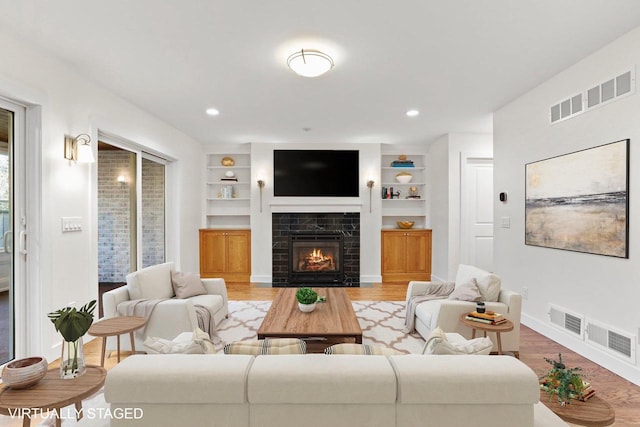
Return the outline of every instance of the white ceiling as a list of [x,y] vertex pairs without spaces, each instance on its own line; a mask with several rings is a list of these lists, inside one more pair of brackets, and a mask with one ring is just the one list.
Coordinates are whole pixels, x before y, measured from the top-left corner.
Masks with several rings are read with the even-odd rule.
[[[48,49],[83,74],[204,143],[279,142],[329,143],[340,142],[428,143],[446,132],[492,132],[492,112],[640,24],[640,0],[329,0],[0,0],[0,28]],[[320,49],[333,56],[336,65],[332,71],[316,80],[299,77],[286,67],[286,56],[299,47]],[[203,111],[210,106],[220,110],[220,117],[208,117]],[[417,118],[407,118],[404,113],[412,107],[421,111]]]

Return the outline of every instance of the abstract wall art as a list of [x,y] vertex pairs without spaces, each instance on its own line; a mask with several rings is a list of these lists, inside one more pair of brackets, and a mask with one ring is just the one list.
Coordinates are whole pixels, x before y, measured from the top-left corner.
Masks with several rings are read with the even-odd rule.
[[608,144],[526,164],[525,243],[531,245],[624,258],[628,258],[629,180],[629,149],[630,141],[627,139]]

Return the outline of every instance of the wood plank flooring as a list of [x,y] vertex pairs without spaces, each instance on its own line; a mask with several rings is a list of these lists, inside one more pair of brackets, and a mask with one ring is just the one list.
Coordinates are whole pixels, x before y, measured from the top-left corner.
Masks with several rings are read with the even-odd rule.
[[[537,374],[542,375],[551,367],[544,361],[544,357],[555,358],[558,353],[562,353],[564,362],[570,367],[579,366],[584,370],[587,380],[593,384],[597,391],[597,395],[606,400],[613,406],[616,412],[616,421],[613,426],[640,426],[640,387],[635,385],[547,338],[524,326],[521,329],[521,336],[520,359],[534,370]],[[352,300],[404,301],[406,292],[406,284],[376,284],[371,287],[347,288],[347,292]],[[229,300],[272,300],[278,292],[277,288],[260,287],[260,285],[243,283],[227,283]],[[100,365],[101,341],[97,339],[89,343],[85,347],[88,363]],[[117,361],[114,353],[104,364],[107,369],[113,367]]]

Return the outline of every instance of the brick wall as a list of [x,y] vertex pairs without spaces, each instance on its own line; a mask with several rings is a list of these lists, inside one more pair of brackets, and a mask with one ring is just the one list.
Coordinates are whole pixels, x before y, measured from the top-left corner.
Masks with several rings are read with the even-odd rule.
[[159,264],[165,262],[165,165],[142,158],[142,259],[143,267]]
[[[114,282],[125,282],[125,277],[130,271],[130,259],[131,255],[130,240],[132,226],[131,219],[131,211],[132,207],[131,192],[136,189],[132,184],[132,163],[135,168],[133,154],[125,151],[117,150],[98,150],[98,266],[99,282],[115,283]],[[122,184],[117,181],[118,176],[125,176],[128,180],[127,184]]]

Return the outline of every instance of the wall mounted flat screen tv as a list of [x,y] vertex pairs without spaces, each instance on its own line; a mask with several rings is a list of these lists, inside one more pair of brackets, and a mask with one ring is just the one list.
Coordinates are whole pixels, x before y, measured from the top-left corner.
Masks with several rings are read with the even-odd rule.
[[274,150],[274,196],[279,197],[359,197],[359,152],[355,150]]

